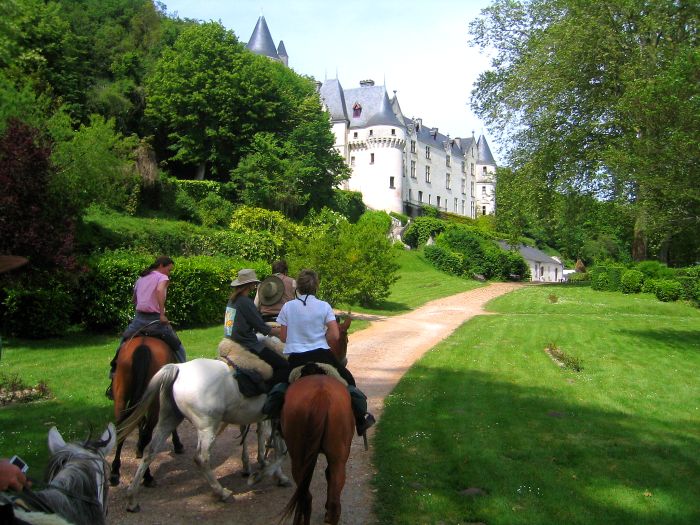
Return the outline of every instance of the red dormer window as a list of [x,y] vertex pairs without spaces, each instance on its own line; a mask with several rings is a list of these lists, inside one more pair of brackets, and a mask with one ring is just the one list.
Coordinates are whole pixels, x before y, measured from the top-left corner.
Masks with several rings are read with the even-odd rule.
[[352,108],[353,110],[353,118],[358,118],[361,116],[362,108],[360,104],[356,102],[353,106]]

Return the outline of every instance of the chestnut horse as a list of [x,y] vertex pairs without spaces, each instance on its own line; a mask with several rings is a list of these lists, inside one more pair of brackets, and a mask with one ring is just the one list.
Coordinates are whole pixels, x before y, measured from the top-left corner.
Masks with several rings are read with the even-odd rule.
[[[355,429],[354,417],[347,387],[337,379],[326,375],[315,364],[305,365],[301,378],[291,384],[286,393],[281,416],[281,426],[292,464],[292,473],[297,486],[296,490],[284,511],[283,520],[294,513],[294,525],[310,525],[312,498],[309,488],[319,453],[323,453],[327,460],[326,476],[327,488],[325,523],[337,525],[341,514],[341,495],[346,479],[346,466]],[[340,342],[331,350],[340,362],[346,361],[347,331],[351,322],[349,317],[340,326]]]
[[[117,427],[132,413],[134,407],[141,398],[150,380],[162,366],[175,361],[174,353],[164,341],[158,338],[146,336],[137,336],[126,341],[120,349],[113,381],[114,414]],[[143,418],[139,426],[139,436],[136,457],[141,458],[146,445],[150,442],[153,430],[157,422],[158,410],[156,409]],[[120,458],[123,441],[118,441],[111,469],[110,483],[113,487],[119,484],[121,462]],[[172,434],[173,445],[175,453],[183,453],[183,446],[175,429]],[[155,484],[149,469],[144,475],[144,484],[149,487]]]

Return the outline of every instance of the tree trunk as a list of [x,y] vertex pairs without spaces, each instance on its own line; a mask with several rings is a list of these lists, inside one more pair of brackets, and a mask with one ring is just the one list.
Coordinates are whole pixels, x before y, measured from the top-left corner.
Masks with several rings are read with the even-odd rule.
[[647,247],[646,226],[645,213],[641,211],[635,222],[634,229],[634,235],[632,247],[632,257],[634,261],[641,261],[646,260],[647,254]]
[[201,162],[197,167],[196,176],[196,180],[203,180],[204,178],[205,173],[206,169],[206,164],[205,162]]

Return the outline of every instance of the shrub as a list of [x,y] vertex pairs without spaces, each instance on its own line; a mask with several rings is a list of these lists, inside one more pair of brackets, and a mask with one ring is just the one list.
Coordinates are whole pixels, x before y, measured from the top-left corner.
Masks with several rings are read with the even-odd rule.
[[29,273],[23,272],[20,277],[6,280],[0,294],[0,317],[3,329],[7,333],[28,338],[43,338],[64,335],[70,326],[75,308],[75,286],[69,274],[62,272],[39,272]]
[[[270,273],[268,262],[251,262],[236,258],[220,257],[176,257],[168,293],[168,317],[177,326],[187,326],[214,323],[221,320],[230,289],[230,282],[239,270],[246,267],[255,269],[261,279]],[[105,329],[122,329],[126,327],[134,312],[132,297],[133,286],[142,271],[152,263],[155,257],[148,255],[136,255],[125,252],[112,252],[92,257],[88,262],[88,270],[83,280],[83,299],[82,309],[84,320],[90,328]]]
[[196,212],[200,223],[205,227],[220,226],[227,226],[230,222],[235,209],[234,205],[216,193],[212,192],[207,194],[204,198],[197,202],[196,207]]
[[678,282],[673,280],[663,279],[657,282],[655,292],[656,297],[661,301],[666,302],[677,301],[681,296],[683,292],[683,286]]
[[642,272],[645,276],[645,278],[658,279],[672,279],[674,276],[674,272],[664,264],[655,260],[649,260],[647,261],[643,261],[636,264],[635,269]]
[[593,289],[601,291],[619,291],[621,286],[621,277],[626,268],[621,265],[612,264],[610,265],[596,265],[591,270],[591,281]]
[[221,185],[219,182],[208,180],[182,180],[176,179],[175,181],[176,185],[188,195],[198,202],[206,198],[210,195],[215,195],[220,196],[221,189]]
[[568,275],[567,280],[568,283],[576,285],[581,284],[591,284],[591,277],[589,273],[573,273]]
[[678,275],[675,279],[681,286],[682,291],[681,294],[681,298],[688,300],[693,300],[695,297],[695,287],[698,281],[698,280],[690,276],[686,275]]
[[444,272],[459,276],[464,274],[465,269],[464,260],[462,255],[451,251],[443,246],[437,245],[432,245],[424,247],[424,254],[427,260],[435,267]]
[[400,213],[395,212],[391,211],[393,212],[389,212],[389,215],[399,220],[402,226],[405,226],[408,222],[409,219],[407,215]]
[[645,293],[655,294],[656,292],[657,286],[660,280],[658,279],[646,278],[643,283],[641,291]]
[[416,248],[426,243],[431,236],[435,236],[445,230],[446,226],[445,222],[439,219],[432,217],[417,217],[406,229],[403,236],[403,241],[412,248]]
[[332,209],[340,213],[348,219],[351,223],[357,222],[362,215],[366,210],[366,207],[363,202],[361,193],[347,190],[333,189],[333,197],[331,205]]
[[644,279],[644,275],[642,272],[632,269],[634,270],[628,270],[623,273],[621,281],[621,291],[626,294],[635,293],[641,292]]

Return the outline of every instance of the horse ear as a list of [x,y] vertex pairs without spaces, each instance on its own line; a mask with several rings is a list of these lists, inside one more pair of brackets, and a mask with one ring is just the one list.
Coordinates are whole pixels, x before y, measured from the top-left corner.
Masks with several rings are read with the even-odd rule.
[[117,432],[114,424],[110,422],[107,428],[101,437],[101,441],[108,443],[101,449],[104,456],[107,456],[112,450],[116,444]]
[[48,437],[48,447],[51,454],[56,454],[60,450],[66,447],[66,443],[55,426],[54,426],[49,430]]
[[352,320],[348,315],[344,321],[342,325],[345,330],[347,331],[349,328],[352,321]]

